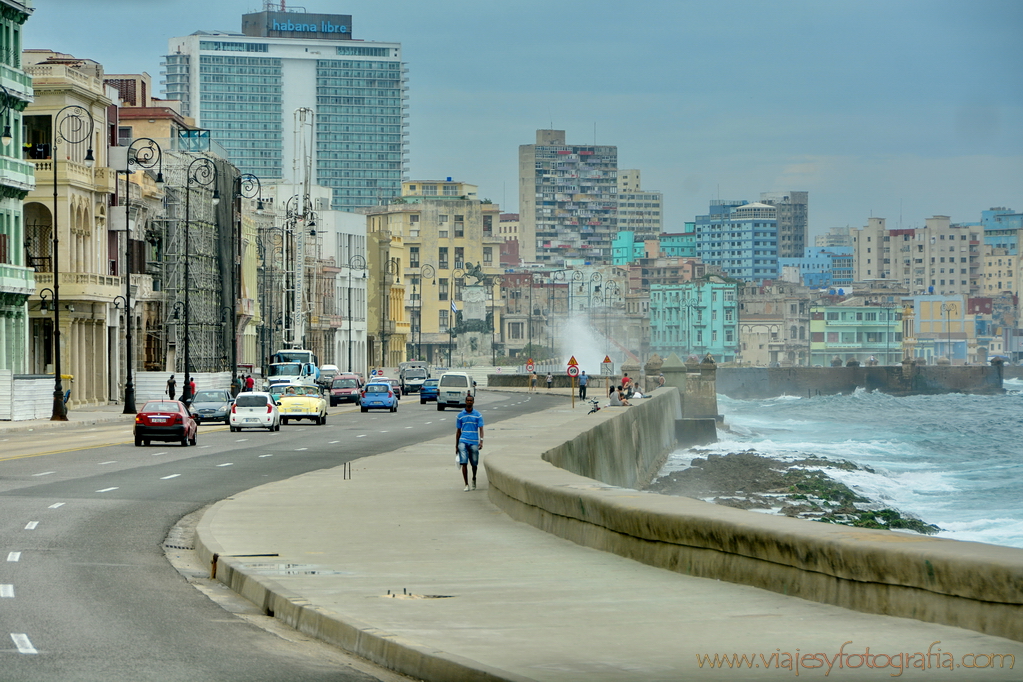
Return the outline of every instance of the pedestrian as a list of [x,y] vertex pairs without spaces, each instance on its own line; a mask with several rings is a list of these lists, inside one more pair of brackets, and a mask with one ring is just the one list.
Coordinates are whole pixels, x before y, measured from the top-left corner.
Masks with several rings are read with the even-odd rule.
[[628,385],[631,381],[628,374],[624,373],[622,378],[621,381],[621,385],[623,389]]
[[581,400],[585,400],[587,391],[588,378],[585,371],[582,371],[578,381],[579,381],[579,397]]
[[189,377],[188,380],[191,393],[191,395],[193,399],[196,394],[196,384],[193,377]]
[[[476,490],[477,485],[477,470],[480,450],[483,446],[484,426],[484,419],[480,412],[474,409],[474,397],[469,393],[465,399],[465,409],[456,417],[456,453],[461,470],[465,486],[464,491]],[[471,489],[468,477],[468,465],[472,466],[472,474]]]
[[252,392],[254,389],[254,380],[251,375],[247,375],[245,382],[245,392]]
[[538,378],[534,370],[530,375],[529,380],[530,378],[530,386],[529,391],[536,391],[537,384]]
[[175,378],[173,374],[171,374],[167,382],[166,387],[168,396],[170,400],[174,400],[176,392],[176,382]]
[[658,377],[657,383],[658,387],[662,387],[665,385],[665,381],[666,381],[664,376],[661,372]]
[[553,377],[551,373],[548,373],[548,374],[546,378],[546,382],[548,391],[552,388],[553,381]]
[[617,393],[617,398],[622,406],[631,406],[628,400],[628,398],[624,393],[621,388],[618,388]]

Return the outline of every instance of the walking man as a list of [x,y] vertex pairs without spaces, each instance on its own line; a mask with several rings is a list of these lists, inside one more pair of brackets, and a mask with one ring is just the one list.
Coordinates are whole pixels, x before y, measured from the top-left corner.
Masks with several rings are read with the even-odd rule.
[[167,393],[170,400],[174,400],[176,392],[176,382],[173,374],[171,374],[168,380],[166,385],[167,389]]
[[467,467],[471,464],[472,470],[471,490],[476,490],[477,471],[479,456],[479,452],[483,445],[484,420],[480,412],[474,410],[474,397],[470,394],[465,397],[465,407],[456,419],[456,452],[465,485],[464,491],[470,491]]
[[530,382],[530,386],[529,391],[535,391],[537,386],[537,376],[535,371],[531,373],[529,378]]
[[254,380],[251,375],[247,375],[245,382],[245,392],[252,392],[254,388]]
[[587,391],[588,378],[585,371],[582,371],[580,376],[578,380],[579,384],[579,397],[581,400],[585,400]]
[[546,382],[548,391],[552,388],[553,378],[553,374],[549,373],[546,378]]

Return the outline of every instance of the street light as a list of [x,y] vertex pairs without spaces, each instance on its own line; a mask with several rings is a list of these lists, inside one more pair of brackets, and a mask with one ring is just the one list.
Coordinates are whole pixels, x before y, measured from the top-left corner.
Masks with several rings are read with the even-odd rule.
[[185,261],[184,277],[185,295],[183,307],[184,311],[184,369],[185,381],[182,396],[182,402],[187,402],[192,398],[191,387],[190,328],[190,305],[189,294],[190,288],[189,277],[190,271],[189,264],[191,220],[190,210],[191,200],[191,186],[194,184],[200,187],[213,187],[212,200],[212,206],[218,206],[220,198],[219,191],[216,186],[218,177],[218,171],[216,166],[210,158],[204,156],[194,159],[188,166],[186,174],[186,208],[184,257]]
[[460,294],[461,289],[458,283],[460,281],[464,282],[465,271],[459,268],[453,268],[451,272],[450,305],[451,311],[451,320],[448,326],[449,337],[448,358],[448,364],[449,368],[453,366],[453,344],[454,332],[457,322],[457,308],[454,303]]
[[[90,141],[96,124],[91,114],[85,107],[77,105],[68,105],[59,110],[53,119],[51,153],[53,172],[53,274],[54,330],[53,336],[55,368],[55,381],[51,421],[67,421],[62,382],[59,307],[59,239],[58,218],[57,147],[60,142],[66,142],[69,148],[84,141]],[[90,143],[84,158],[85,167],[92,168],[95,161]]]
[[940,310],[946,317],[946,325],[948,344],[947,354],[950,366],[953,364],[950,321],[950,314],[954,312],[958,315],[958,303],[950,301],[941,304]]
[[390,299],[391,277],[397,277],[400,284],[400,275],[398,263],[395,259],[389,257],[384,265],[381,280],[381,329],[380,333],[381,339],[381,362],[379,368],[387,367],[390,313]]
[[[263,214],[264,206],[261,194],[261,184],[258,177],[249,173],[238,175],[234,180],[233,190],[232,219],[232,247],[234,251],[231,272],[231,289],[232,305],[229,313],[231,325],[230,330],[231,348],[230,355],[231,365],[232,385],[236,385],[237,379],[236,374],[238,364],[237,353],[238,347],[236,310],[237,302],[241,297],[240,285],[241,279],[239,271],[241,263],[241,246],[242,238],[240,225],[241,209],[241,200],[256,198],[257,202],[256,213]],[[224,318],[223,323],[228,323]]]
[[124,301],[126,328],[126,381],[125,385],[123,414],[133,414],[137,412],[135,404],[135,390],[132,377],[133,353],[133,326],[131,302],[131,240],[130,217],[130,179],[133,165],[140,169],[148,169],[157,168],[156,184],[164,184],[164,178],[162,172],[162,150],[156,141],[150,138],[137,138],[127,148],[125,169],[116,173],[124,172],[125,180],[125,192],[124,196],[125,218],[125,294],[121,297]]
[[348,373],[353,372],[352,333],[352,271],[358,268],[362,273],[362,278],[366,279],[366,260],[362,255],[356,254],[350,257],[348,263],[348,280],[347,303],[346,317],[348,322]]
[[4,127],[0,141],[6,147],[10,145],[13,139],[11,128],[8,117],[10,110],[10,95],[7,89],[0,83],[0,91],[2,91],[2,98],[0,98],[0,116],[3,120]]
[[[424,278],[433,280],[433,285],[436,285],[435,275],[437,270],[430,264],[428,263],[421,266],[419,279],[420,289],[418,301],[418,307],[416,317],[416,321],[418,329],[418,341],[416,344],[416,350],[417,360],[422,360],[421,338],[422,334],[422,323],[421,319],[422,309],[422,298],[424,286],[422,280]],[[414,279],[413,284],[413,301],[416,302],[416,284]]]

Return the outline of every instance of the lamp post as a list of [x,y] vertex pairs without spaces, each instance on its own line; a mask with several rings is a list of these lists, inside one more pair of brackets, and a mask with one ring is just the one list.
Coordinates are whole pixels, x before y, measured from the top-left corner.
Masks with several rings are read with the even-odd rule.
[[[242,237],[241,230],[242,199],[257,199],[256,214],[262,214],[264,206],[261,194],[261,184],[258,177],[249,173],[238,175],[234,180],[233,189],[233,204],[232,237],[233,255],[231,267],[231,290],[232,304],[229,309],[231,349],[230,355],[231,361],[232,386],[237,383],[237,359],[238,349],[236,308],[241,296],[241,280],[240,271],[242,255],[241,250]],[[223,323],[228,323],[226,318]]]
[[157,168],[156,184],[164,184],[164,178],[162,172],[162,149],[156,141],[150,138],[137,138],[127,148],[125,169],[123,171],[125,182],[124,204],[125,208],[125,250],[124,254],[125,290],[123,297],[125,309],[126,333],[126,375],[123,414],[133,414],[137,412],[135,404],[135,390],[132,377],[133,355],[133,326],[131,300],[131,240],[130,217],[130,178],[133,166],[139,169],[148,169]]
[[686,357],[689,353],[692,331],[692,327],[690,323],[690,312],[698,303],[698,298],[691,295],[691,292],[686,292],[680,297],[679,304],[680,312],[684,313],[683,318],[685,346],[686,350]]
[[185,246],[184,252],[185,266],[184,273],[185,295],[183,307],[184,311],[184,372],[185,380],[182,395],[182,402],[188,402],[192,397],[191,387],[190,336],[189,263],[190,250],[189,245],[189,237],[191,229],[191,187],[194,183],[199,187],[213,187],[212,204],[215,208],[219,203],[220,195],[216,185],[218,177],[218,171],[216,166],[210,158],[204,156],[195,159],[189,164],[186,174],[186,201]]
[[950,301],[941,304],[940,310],[946,317],[947,342],[948,346],[947,353],[949,364],[953,365],[953,358],[951,338],[950,315],[954,312],[958,315],[958,303]]
[[454,332],[457,322],[457,308],[455,303],[462,290],[457,282],[464,281],[465,271],[459,268],[453,268],[451,272],[452,285],[450,291],[451,321],[448,328],[449,334],[449,363],[448,361],[449,368],[453,366],[453,344]]
[[604,309],[605,325],[605,355],[609,356],[610,337],[609,330],[609,323],[610,311],[609,300],[612,305],[614,297],[618,296],[620,292],[618,285],[614,280],[609,280],[602,285],[602,295]]
[[[66,142],[69,148],[84,141],[90,141],[96,124],[91,114],[85,107],[77,105],[68,105],[59,110],[53,119],[51,153],[53,173],[53,276],[54,322],[53,344],[54,342],[55,383],[53,397],[52,421],[66,421],[67,417],[63,396],[61,358],[59,308],[59,234],[58,215],[57,148],[60,142]],[[94,164],[93,150],[90,143],[84,159],[85,165],[90,169]]]
[[[274,346],[275,334],[274,330],[278,328],[273,311],[274,305],[274,296],[276,275],[274,266],[275,254],[279,253],[283,263],[286,234],[283,227],[270,225],[261,229],[264,233],[269,235],[268,240],[261,239],[257,242],[261,257],[263,276],[263,286],[259,289],[263,300],[261,311],[262,346],[261,351],[261,367],[265,378],[267,368],[265,364],[268,357],[267,345]],[[266,274],[269,268],[269,276]]]
[[388,258],[384,265],[381,280],[381,360],[380,367],[387,367],[388,346],[390,333],[389,328],[391,320],[390,309],[390,300],[392,277],[399,277],[399,265],[394,259]]
[[[420,289],[417,308],[416,321],[418,329],[418,340],[416,347],[417,360],[422,360],[421,338],[422,334],[422,323],[421,319],[422,311],[422,297],[425,286],[422,279],[433,279],[433,285],[436,285],[435,277],[436,273],[435,267],[428,263],[421,266],[420,271]],[[413,297],[415,297],[415,282],[413,285]]]
[[884,363],[886,366],[891,364],[890,359],[890,342],[893,334],[891,330],[891,313],[893,308],[897,307],[900,303],[893,301],[881,301],[877,303],[885,310],[885,337],[886,347],[884,359]]

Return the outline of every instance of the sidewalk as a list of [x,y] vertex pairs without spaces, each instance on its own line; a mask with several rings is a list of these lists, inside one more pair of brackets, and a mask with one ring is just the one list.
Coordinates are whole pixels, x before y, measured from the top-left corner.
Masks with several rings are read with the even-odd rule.
[[68,410],[67,421],[51,421],[48,417],[39,419],[12,421],[0,421],[0,434],[16,433],[21,432],[71,428],[108,423],[122,422],[126,424],[134,424],[134,415],[128,414],[122,414],[123,404],[110,404],[103,406],[92,406]]
[[[308,633],[411,676],[431,680],[518,680],[624,682],[635,680],[780,680],[793,678],[792,660],[819,653],[833,663],[830,670],[819,658],[803,662],[799,674],[817,679],[884,680],[899,672],[862,665],[867,647],[875,665],[911,667],[909,655],[931,650],[930,668],[951,652],[958,667],[964,654],[1012,653],[1023,665],[1023,644],[942,625],[856,612],[739,585],[681,575],[569,543],[507,517],[488,501],[485,467],[480,468],[479,490],[463,493],[450,436],[401,450],[353,462],[349,479],[342,468],[315,472],[241,493],[212,507],[199,524],[196,545],[202,556],[219,553],[218,577],[276,617]],[[566,405],[487,427],[484,455],[529,440],[549,441],[561,425],[587,416],[577,403],[575,412]],[[1019,680],[1019,671],[995,666],[982,672],[935,670],[948,679]],[[730,671],[733,653],[749,657],[741,672]],[[728,671],[713,667],[715,654],[728,655]]]

